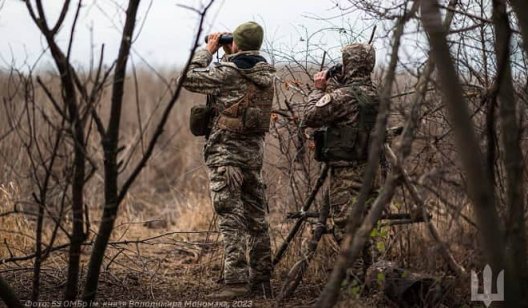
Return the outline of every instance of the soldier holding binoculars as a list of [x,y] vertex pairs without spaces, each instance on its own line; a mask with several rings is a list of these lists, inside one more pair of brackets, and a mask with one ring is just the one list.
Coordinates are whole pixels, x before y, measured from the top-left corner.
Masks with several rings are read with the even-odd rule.
[[[271,297],[270,279],[272,268],[270,241],[266,211],[267,206],[261,173],[264,151],[264,136],[269,128],[273,94],[273,75],[275,70],[259,53],[263,38],[263,30],[257,23],[249,22],[238,26],[233,33],[212,33],[206,39],[207,47],[196,52],[186,76],[184,87],[191,91],[208,95],[208,106],[194,106],[191,115],[191,131],[198,136],[206,136],[207,140],[204,149],[204,158],[209,171],[211,196],[224,242],[224,287],[218,292],[212,293],[211,297],[229,299],[250,294]],[[314,89],[311,93],[305,106],[302,123],[304,127],[323,128],[315,132],[316,158],[330,165],[330,198],[335,239],[341,242],[347,218],[360,186],[368,155],[369,137],[377,115],[378,98],[370,77],[375,63],[375,52],[371,44],[350,44],[342,49],[342,65],[314,74]],[[222,61],[210,67],[213,55],[222,46],[226,54]],[[367,248],[363,259],[365,268],[369,263],[370,255]],[[249,251],[249,261],[245,258]]]
[[[219,229],[223,236],[224,256],[223,288],[209,296],[220,299],[229,299],[250,294],[271,297],[271,288],[270,279],[272,267],[270,240],[266,215],[267,203],[265,196],[265,186],[261,174],[264,151],[264,137],[269,128],[274,89],[273,84],[274,69],[259,52],[263,39],[263,28],[255,22],[247,22],[237,27],[232,36],[220,33],[214,33],[208,36],[206,48],[197,51],[185,76],[184,86],[187,90],[208,95],[208,106],[196,106],[191,113],[191,131],[196,135],[204,135],[207,139],[203,152],[209,175],[211,195],[214,209],[218,217]],[[222,61],[210,67],[213,56],[222,46],[226,54]],[[245,258],[249,252],[249,261]]]
[[[342,65],[336,66],[327,71],[322,71],[314,75],[314,89],[309,96],[303,115],[302,126],[317,128],[314,134],[316,152],[315,159],[326,162],[330,167],[330,202],[333,224],[333,234],[339,244],[343,238],[348,217],[360,189],[368,155],[370,134],[375,124],[379,102],[378,97],[370,76],[375,64],[375,50],[371,44],[353,43],[342,48]],[[363,275],[368,267],[372,262],[368,245],[364,248],[362,260],[354,266]]]

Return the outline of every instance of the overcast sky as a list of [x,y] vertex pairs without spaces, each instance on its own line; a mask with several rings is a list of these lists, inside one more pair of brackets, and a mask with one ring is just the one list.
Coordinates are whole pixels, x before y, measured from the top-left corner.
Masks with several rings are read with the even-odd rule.
[[[330,0],[217,0],[208,15],[205,31],[231,31],[239,24],[252,19],[264,25],[266,39],[283,48],[305,46],[301,38],[306,39],[302,25],[311,33],[321,28],[332,27],[352,26],[356,32],[364,27],[362,17],[350,14],[345,17],[339,17],[339,12]],[[197,25],[198,15],[177,5],[182,4],[199,8],[207,0],[142,0],[138,20],[139,33],[134,44],[134,61],[138,64],[145,61],[158,68],[180,65],[186,60]],[[105,55],[108,62],[115,58],[119,44],[118,40],[124,19],[123,8],[127,2],[122,0],[84,0],[77,30],[75,34],[75,42],[72,57],[75,64],[87,67],[90,62],[91,41],[96,47],[96,57],[99,52],[100,44],[105,43]],[[23,2],[19,0],[0,0],[0,68],[7,68],[14,62],[16,67],[31,65],[36,62],[46,45],[42,37],[30,18]],[[337,50],[350,36],[343,35],[334,30],[321,33],[315,38],[320,42],[321,49]],[[45,0],[45,7],[48,20],[55,21],[62,4],[61,0]],[[58,39],[59,43],[65,47],[68,41],[68,32],[72,21],[74,4]],[[39,62],[41,69],[50,64],[49,57],[45,54]],[[313,17],[336,17],[329,20],[323,21]]]

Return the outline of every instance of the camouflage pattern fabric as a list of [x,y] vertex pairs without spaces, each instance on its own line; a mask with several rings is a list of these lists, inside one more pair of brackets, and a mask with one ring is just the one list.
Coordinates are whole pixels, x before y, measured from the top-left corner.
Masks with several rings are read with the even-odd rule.
[[346,84],[363,79],[367,84],[370,80],[370,74],[373,70],[375,65],[375,51],[373,45],[358,43],[353,43],[342,48],[342,55],[343,69],[344,73],[341,79],[341,83]]
[[[209,168],[210,186],[214,209],[218,215],[218,223],[220,231],[224,238],[224,282],[227,284],[248,282],[248,273],[250,282],[256,283],[264,281],[269,281],[272,269],[272,263],[270,245],[270,238],[268,232],[268,223],[266,219],[266,211],[265,186],[259,171],[250,169],[243,169],[231,166]],[[246,257],[246,250],[249,250],[249,269]],[[241,180],[232,180],[231,177],[237,177]]]
[[[324,126],[342,126],[357,125],[359,120],[358,91],[367,96],[376,97],[377,93],[370,76],[375,64],[375,52],[372,46],[367,44],[351,44],[342,48],[343,73],[329,80],[325,91],[315,89],[310,94],[303,113],[303,125],[309,127],[316,128]],[[361,186],[366,163],[339,161],[331,161],[330,166],[330,193],[331,215],[334,228],[334,237],[339,244],[343,238],[347,219],[352,207],[355,202]],[[359,261],[362,267],[368,266],[372,262],[367,244],[363,254],[363,260]]]
[[[252,283],[269,280],[272,268],[271,259],[271,249],[266,212],[265,186],[262,180],[261,173],[264,151],[264,134],[243,134],[224,130],[213,124],[212,131],[204,146],[204,158],[209,171],[211,195],[214,209],[218,216],[219,229],[223,236],[224,250],[224,282],[228,284],[248,282],[248,277]],[[246,69],[240,69],[230,60],[236,57],[245,56],[260,59],[258,51],[246,51],[226,56],[221,62],[209,67],[213,57],[207,49],[201,49],[196,52],[192,60],[183,85],[187,90],[213,96],[213,107],[220,112],[241,100],[247,92],[249,80],[261,88],[273,87],[274,68],[265,62],[259,62]],[[249,250],[249,268],[245,252]],[[217,117],[212,122],[216,123]]]
[[[348,217],[352,208],[359,194],[366,165],[365,163],[350,167],[337,167],[335,166],[330,169],[330,202],[332,213],[333,235],[336,242],[340,244],[344,237]],[[351,268],[347,270],[347,275],[354,280],[361,282],[367,270],[373,262],[373,257],[371,251],[372,242],[368,240],[363,248],[361,258],[357,258],[355,262]],[[375,196],[371,196],[367,201],[369,208],[373,201]]]
[[[212,60],[212,56],[208,50],[202,49],[196,52],[187,73],[183,86],[190,91],[214,96],[214,107],[220,112],[241,100],[247,92],[248,85],[247,81],[250,80],[258,86],[266,88],[273,86],[273,78],[275,70],[272,66],[264,62],[260,62],[250,69],[239,69],[230,59],[240,55],[259,56],[259,51],[245,51],[226,56],[223,61],[212,66],[208,67]],[[213,125],[212,131],[205,145],[204,156],[206,164],[211,167],[231,165],[243,168],[261,169],[263,160],[264,142],[264,134],[246,135],[223,130]]]
[[[315,89],[309,96],[303,114],[302,125],[315,128],[329,125],[338,126],[352,125],[357,124],[359,110],[356,91],[360,91],[365,95],[375,97],[377,94],[369,75],[374,67],[375,55],[374,49],[369,44],[352,44],[343,47],[342,52],[344,70],[341,75],[329,81],[326,91]],[[343,228],[346,223],[346,216],[360,187],[364,164],[355,162],[333,161],[329,163],[331,167],[330,175],[331,179],[330,196],[334,201],[332,205],[332,214],[336,229]]]
[[332,167],[330,170],[330,202],[332,215],[332,219],[334,227],[334,235],[337,242],[341,242],[344,236],[344,231],[347,222],[349,211],[355,202],[361,188],[363,172],[365,168],[365,164],[357,164],[359,165],[348,167]]

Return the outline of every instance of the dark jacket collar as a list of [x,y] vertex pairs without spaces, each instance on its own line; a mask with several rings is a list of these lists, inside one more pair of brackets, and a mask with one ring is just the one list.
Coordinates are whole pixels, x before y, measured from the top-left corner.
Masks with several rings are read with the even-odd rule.
[[236,54],[234,54],[228,58],[228,62],[229,61],[233,63],[240,69],[250,69],[254,67],[257,63],[263,62],[267,63],[266,59],[263,57],[257,52],[240,52]]

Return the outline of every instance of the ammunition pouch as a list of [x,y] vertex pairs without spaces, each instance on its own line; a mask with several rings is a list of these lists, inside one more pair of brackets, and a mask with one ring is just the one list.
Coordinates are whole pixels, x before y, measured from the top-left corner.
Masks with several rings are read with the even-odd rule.
[[256,134],[262,134],[268,132],[269,130],[273,97],[273,88],[263,89],[257,89],[253,83],[249,82],[248,85],[248,90],[245,96],[238,102],[220,112],[216,123],[217,127],[226,130],[239,133]]
[[189,122],[191,133],[195,136],[208,136],[211,130],[210,123],[213,116],[213,110],[210,106],[206,105],[200,105],[191,107],[190,118]]
[[315,150],[315,159],[322,162],[341,161],[360,162],[368,160],[369,132],[352,126],[335,127],[325,127],[314,132]]
[[364,162],[368,160],[368,153],[370,142],[370,133],[375,126],[378,112],[379,102],[378,98],[373,96],[369,96],[362,92],[359,87],[351,87],[359,108],[359,120],[355,125],[339,126],[330,126],[317,130],[314,135],[316,149],[315,154],[315,159],[319,161],[343,161]]

